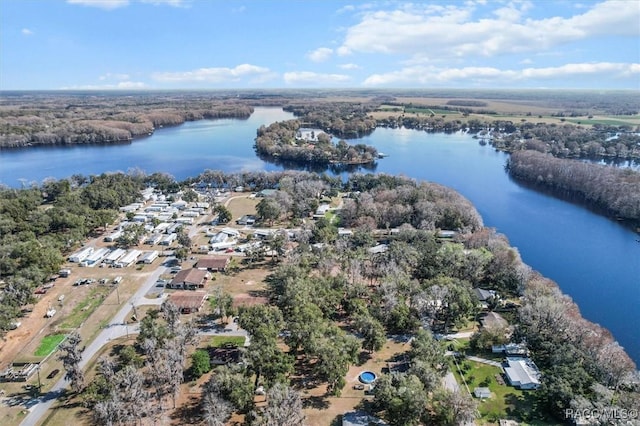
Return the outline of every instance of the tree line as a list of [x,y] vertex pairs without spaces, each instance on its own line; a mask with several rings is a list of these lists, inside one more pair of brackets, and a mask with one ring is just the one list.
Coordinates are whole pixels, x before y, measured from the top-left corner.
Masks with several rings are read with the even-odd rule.
[[0,112],[0,148],[63,144],[108,143],[128,142],[136,137],[145,136],[162,126],[178,125],[188,121],[207,119],[230,118],[246,119],[252,114],[253,108],[248,104],[235,100],[230,100],[214,96],[187,94],[178,95],[130,96],[97,95],[93,96],[74,96],[69,94],[56,96],[46,95],[7,98]]
[[527,150],[512,153],[507,164],[509,175],[519,180],[550,190],[554,193],[575,198],[602,209],[610,216],[628,220],[634,223],[640,223],[640,173],[633,170],[589,163],[573,160],[555,158],[548,154],[543,154],[535,151]]

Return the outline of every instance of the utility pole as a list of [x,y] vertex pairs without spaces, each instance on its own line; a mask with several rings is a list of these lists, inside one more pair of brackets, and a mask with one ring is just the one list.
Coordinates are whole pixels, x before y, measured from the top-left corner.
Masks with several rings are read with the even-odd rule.
[[38,385],[38,392],[40,395],[41,391],[42,385],[41,386],[40,369],[40,365],[39,363],[37,367]]

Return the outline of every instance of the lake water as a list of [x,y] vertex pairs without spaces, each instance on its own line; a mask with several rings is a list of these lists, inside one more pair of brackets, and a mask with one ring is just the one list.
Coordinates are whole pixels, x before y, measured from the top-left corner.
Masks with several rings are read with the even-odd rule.
[[[477,141],[464,134],[431,134],[414,130],[381,128],[358,142],[374,145],[379,151],[390,155],[378,162],[375,171],[403,175],[414,178],[433,181],[452,187],[472,201],[483,217],[485,224],[506,235],[527,264],[558,283],[563,291],[575,300],[585,317],[608,328],[636,362],[640,365],[640,335],[637,324],[637,314],[640,303],[640,244],[635,240],[640,237],[618,223],[595,214],[584,208],[528,189],[512,181],[503,170],[507,155],[496,151],[489,146],[480,146]],[[281,170],[282,166],[274,165],[257,159],[252,148],[257,129],[260,125],[293,118],[291,114],[272,108],[258,108],[248,120],[224,120],[190,122],[177,127],[159,129],[153,136],[122,145],[110,146],[93,145],[89,146],[51,147],[0,151],[0,182],[15,188],[33,181],[40,183],[46,177],[62,178],[78,173],[87,175],[138,168],[150,173],[157,171],[167,172],[179,179],[197,175],[206,169],[217,169],[229,172],[248,170]]]

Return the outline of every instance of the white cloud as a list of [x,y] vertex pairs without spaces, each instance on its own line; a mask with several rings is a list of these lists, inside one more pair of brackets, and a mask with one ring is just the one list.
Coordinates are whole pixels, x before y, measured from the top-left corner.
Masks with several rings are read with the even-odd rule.
[[492,56],[517,52],[534,52],[541,51],[569,42],[605,35],[640,36],[640,9],[638,1],[609,0],[594,5],[588,10],[576,11],[576,15],[567,18],[558,16],[541,19],[530,18],[526,16],[532,5],[528,2],[511,3],[494,9],[491,14],[481,17],[475,17],[476,7],[473,3],[461,3],[450,6],[415,4],[400,6],[394,10],[378,10],[364,13],[359,23],[347,29],[344,41],[336,51],[339,55],[361,52],[370,53],[417,55],[427,57],[467,57],[471,55]]
[[160,82],[181,83],[197,82],[216,83],[237,82],[244,78],[250,79],[252,81],[264,81],[265,79],[272,78],[274,74],[267,68],[257,66],[249,64],[242,64],[232,68],[223,67],[207,68],[202,68],[190,71],[178,72],[158,72],[151,75],[153,79]]
[[67,0],[67,3],[72,4],[94,7],[110,10],[129,5],[129,0]]
[[342,74],[324,74],[307,71],[301,71],[299,72],[288,72],[284,74],[284,80],[286,84],[293,85],[312,85],[316,86],[329,85],[343,83],[350,81],[350,77]]
[[307,56],[311,61],[316,62],[323,62],[330,58],[333,53],[333,49],[329,48],[322,47],[308,53]]
[[28,36],[35,34],[33,32],[33,31],[27,28],[23,28],[21,31],[22,34]]
[[526,65],[530,65],[534,63],[530,58],[525,58],[519,62],[519,64]]
[[408,67],[401,70],[383,74],[373,74],[362,83],[367,86],[418,85],[436,85],[449,84],[457,82],[475,84],[502,84],[510,82],[519,82],[535,80],[563,80],[585,76],[595,77],[600,76],[612,79],[629,78],[636,78],[640,73],[640,63],[617,63],[601,62],[599,63],[585,63],[567,64],[557,67],[525,68],[517,70],[509,69],[504,70],[493,67],[438,68],[433,66],[418,66]]
[[352,63],[346,63],[344,64],[338,65],[339,68],[347,70],[351,70],[360,69],[360,66],[356,64]]

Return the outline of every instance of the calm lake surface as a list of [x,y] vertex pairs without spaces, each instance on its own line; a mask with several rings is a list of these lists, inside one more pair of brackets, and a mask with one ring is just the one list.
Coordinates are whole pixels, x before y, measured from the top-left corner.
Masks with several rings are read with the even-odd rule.
[[[405,129],[381,129],[357,142],[370,144],[390,156],[379,161],[375,171],[432,181],[454,188],[470,200],[482,215],[485,224],[506,235],[527,264],[558,283],[563,291],[574,299],[585,317],[608,328],[633,359],[640,365],[640,335],[637,318],[640,305],[640,245],[637,234],[616,222],[597,215],[582,207],[550,197],[519,185],[510,179],[504,170],[507,154],[497,152],[489,146],[480,146],[477,141],[464,134],[433,134]],[[252,148],[257,129],[260,125],[293,118],[290,114],[274,108],[258,108],[248,120],[224,120],[190,122],[177,127],[159,129],[153,136],[122,145],[55,147],[0,151],[0,183],[13,187],[34,181],[39,183],[47,177],[62,178],[77,173],[87,175],[138,168],[150,173],[157,171],[167,172],[179,179],[197,175],[206,169],[217,169],[229,172],[248,170],[280,170],[284,167],[262,161],[256,157]]]

